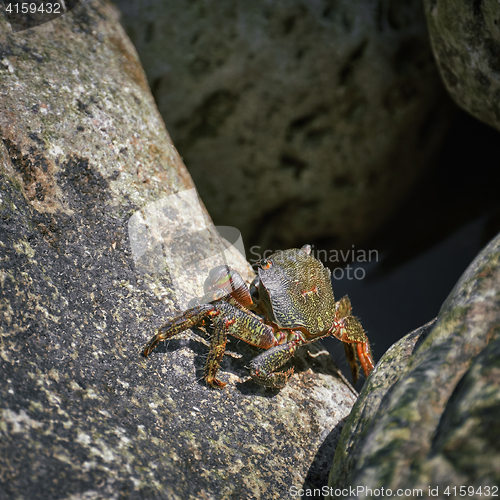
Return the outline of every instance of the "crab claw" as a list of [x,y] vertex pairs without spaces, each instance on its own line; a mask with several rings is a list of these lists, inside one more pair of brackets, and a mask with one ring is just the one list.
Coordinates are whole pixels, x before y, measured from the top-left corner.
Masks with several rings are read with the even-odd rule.
[[278,389],[281,389],[285,387],[289,378],[293,375],[294,371],[294,367],[292,367],[284,372],[276,372],[263,376],[258,369],[251,372],[252,379],[257,383],[266,387]]
[[231,269],[226,265],[222,265],[214,268],[209,272],[209,275],[205,281],[204,286],[204,290],[205,294],[209,294],[213,293],[217,290],[227,290],[229,294],[231,290]]
[[219,300],[225,297],[230,296],[246,308],[253,304],[248,288],[239,273],[226,265],[222,265],[216,267],[211,270],[208,277],[205,281],[204,286],[205,297],[208,301],[215,300]]
[[259,384],[272,388],[283,388],[294,372],[293,367],[284,372],[275,371],[281,366],[294,356],[298,345],[294,342],[278,345],[264,352],[252,360],[250,367],[253,380]]

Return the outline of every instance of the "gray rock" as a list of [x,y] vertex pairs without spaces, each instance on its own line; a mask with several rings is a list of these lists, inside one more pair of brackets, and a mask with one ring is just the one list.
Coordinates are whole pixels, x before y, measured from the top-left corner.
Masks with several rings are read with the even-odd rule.
[[500,38],[498,25],[500,21],[500,4],[495,0],[464,2],[457,0],[424,0],[433,49],[443,79],[450,94],[459,105],[478,119],[500,130]]
[[[477,488],[491,487],[499,484],[500,434],[498,415],[500,395],[499,363],[498,358],[500,325],[500,234],[480,253],[461,278],[441,308],[436,322],[412,333],[393,346],[379,362],[348,420],[336,452],[329,483],[333,490],[330,498],[341,497],[334,489],[362,486],[370,488],[413,488],[422,489],[424,498],[429,496],[429,487],[438,489],[439,497],[445,495],[446,487],[472,486],[476,497]],[[359,490],[359,498],[368,497],[365,490]]]
[[453,393],[443,413],[436,438],[433,443],[429,461],[426,465],[426,472],[433,484],[439,485],[442,492],[448,484],[465,484],[473,486],[476,492],[482,485],[484,494],[475,497],[485,496],[484,486],[498,486],[500,477],[500,389],[500,338],[497,337],[476,357],[472,365]]
[[308,2],[301,0],[283,2],[215,0],[193,2],[153,0],[115,0],[122,13],[122,21],[138,51],[163,118],[216,224],[238,227],[247,243],[261,245],[250,257],[257,259],[263,250],[296,247],[320,238],[330,238],[338,248],[349,247],[370,235],[400,203],[416,180],[431,164],[448,124],[450,103],[445,94],[431,52],[422,3],[416,0],[385,1],[355,0]]
[[[188,196],[194,186],[163,125],[134,50],[117,21],[115,10],[99,0],[82,1],[72,12],[35,29],[14,34],[0,15],[0,227],[0,499],[194,498],[284,498],[290,486],[325,481],[342,424],[356,399],[327,355],[311,356],[305,348],[295,363],[297,373],[281,393],[268,391],[247,381],[249,360],[259,351],[241,343],[227,346],[242,358],[225,357],[220,376],[230,383],[223,391],[209,390],[201,379],[207,351],[201,331],[190,332],[157,349],[147,361],[139,355],[145,343],[165,317],[179,312],[179,304],[196,294],[196,280],[206,272],[206,262],[192,261],[201,253],[212,255],[222,250],[207,213]],[[167,229],[176,234],[185,224],[195,236],[165,243],[179,252],[162,262],[159,242]],[[229,263],[249,277],[247,263],[234,252],[224,250]],[[181,254],[186,272],[182,280],[176,273],[176,254]],[[311,354],[320,354],[320,346],[312,346]]]

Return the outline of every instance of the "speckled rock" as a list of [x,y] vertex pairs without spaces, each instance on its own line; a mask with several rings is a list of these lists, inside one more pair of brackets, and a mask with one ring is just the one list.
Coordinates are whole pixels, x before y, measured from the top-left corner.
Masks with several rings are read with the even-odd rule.
[[[356,398],[318,345],[298,356],[295,376],[282,392],[268,391],[247,381],[249,361],[259,350],[233,342],[227,347],[238,354],[225,357],[220,376],[230,383],[222,392],[207,388],[201,379],[207,350],[203,331],[191,332],[160,347],[147,359],[139,355],[145,343],[167,315],[178,312],[179,303],[195,291],[194,282],[173,275],[172,260],[158,261],[158,243],[168,229],[177,231],[184,221],[196,237],[168,243],[180,252],[189,277],[198,278],[206,262],[192,263],[192,256],[220,245],[207,214],[191,194],[194,186],[165,129],[132,46],[117,21],[115,10],[99,0],[86,1],[55,21],[14,35],[0,15],[0,250],[0,499],[97,499],[284,498],[292,485],[325,483],[339,431]],[[243,258],[228,249],[227,261],[244,273],[249,271]]]
[[[160,111],[215,223],[237,227],[248,245],[259,244],[264,250],[297,247],[320,238],[329,238],[339,248],[348,247],[371,234],[405,196],[423,170],[430,166],[448,123],[449,107],[431,52],[422,4],[419,0],[381,1],[369,0],[311,1],[297,0],[282,2],[222,0],[195,1],[115,0],[122,12],[122,21],[138,51]],[[258,258],[258,248],[252,258]]]
[[[443,305],[436,321],[412,333],[393,346],[383,357],[363,391],[348,420],[336,452],[329,483],[333,490],[331,498],[346,498],[334,490],[350,487],[390,488],[393,492],[400,487],[422,489],[424,498],[429,496],[429,487],[438,488],[439,497],[444,498],[446,487],[472,486],[476,497],[477,488],[493,487],[500,482],[500,429],[499,425],[500,393],[500,370],[498,353],[500,345],[500,234],[480,253],[461,278]],[[365,490],[359,490],[358,498],[369,498]]]
[[433,49],[445,85],[456,103],[480,120],[500,130],[500,3],[496,0],[478,0],[471,2],[465,2],[458,0],[424,0]]

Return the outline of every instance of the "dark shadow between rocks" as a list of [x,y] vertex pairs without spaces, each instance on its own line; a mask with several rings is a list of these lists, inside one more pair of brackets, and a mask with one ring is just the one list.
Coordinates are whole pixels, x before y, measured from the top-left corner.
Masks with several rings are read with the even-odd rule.
[[328,485],[328,479],[336,448],[340,438],[341,433],[345,423],[346,419],[343,419],[333,428],[319,448],[309,469],[302,487],[303,490],[312,489],[322,489],[323,487]]

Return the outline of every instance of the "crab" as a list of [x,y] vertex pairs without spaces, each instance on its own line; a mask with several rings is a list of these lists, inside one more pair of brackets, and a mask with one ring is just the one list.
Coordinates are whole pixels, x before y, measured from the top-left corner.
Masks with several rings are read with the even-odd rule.
[[293,367],[285,371],[278,371],[280,367],[293,357],[299,347],[332,335],[342,341],[355,384],[359,376],[357,357],[367,378],[373,369],[373,360],[368,339],[358,319],[351,315],[351,304],[347,295],[336,302],[333,294],[330,271],[318,260],[311,255],[311,247],[306,245],[299,249],[292,249],[278,252],[258,262],[258,274],[249,288],[237,271],[224,265],[211,270],[204,286],[205,295],[190,309],[161,326],[143,350],[143,356],[148,357],[160,341],[164,341],[191,327],[213,325],[213,330],[204,375],[207,384],[215,388],[222,388],[227,384],[216,378],[225,352],[227,334],[266,350],[251,361],[250,374],[255,382],[270,388],[283,388],[294,372]]

